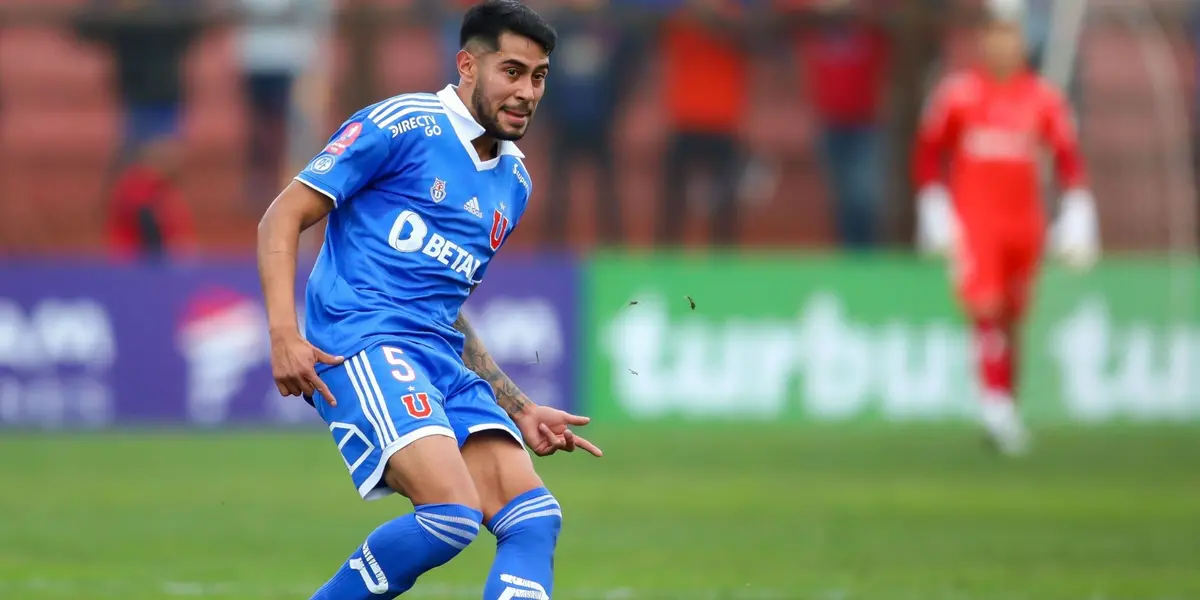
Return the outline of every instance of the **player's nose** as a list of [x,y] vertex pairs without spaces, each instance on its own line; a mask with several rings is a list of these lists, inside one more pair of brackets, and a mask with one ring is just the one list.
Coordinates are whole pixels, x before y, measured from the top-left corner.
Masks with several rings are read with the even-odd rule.
[[533,99],[534,97],[534,86],[531,78],[524,78],[518,85],[515,94],[516,99],[522,104],[522,108],[526,108]]

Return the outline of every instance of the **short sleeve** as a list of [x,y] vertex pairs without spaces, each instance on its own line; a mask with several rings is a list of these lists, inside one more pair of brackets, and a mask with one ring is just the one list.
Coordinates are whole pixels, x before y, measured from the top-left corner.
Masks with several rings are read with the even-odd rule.
[[348,120],[331,138],[329,144],[294,178],[333,200],[335,207],[340,207],[380,174],[388,158],[391,141],[390,134],[365,118]]

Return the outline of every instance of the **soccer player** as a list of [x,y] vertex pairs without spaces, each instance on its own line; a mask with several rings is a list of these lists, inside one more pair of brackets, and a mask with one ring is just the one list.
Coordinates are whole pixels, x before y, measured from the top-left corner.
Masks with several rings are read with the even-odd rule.
[[[920,123],[914,167],[918,190],[918,246],[927,251],[952,253],[952,272],[964,309],[974,325],[981,392],[981,420],[992,441],[1003,453],[1018,454],[1027,450],[1028,437],[1015,402],[1020,326],[1043,251],[1047,220],[1041,200],[1038,153],[1043,144],[1052,148],[1060,186],[1065,190],[1051,240],[1071,265],[1085,267],[1095,260],[1099,249],[1094,201],[1086,185],[1084,168],[1069,107],[1054,85],[1027,70],[1020,2],[992,0],[988,17],[979,34],[981,66],[948,76],[933,94]],[[942,159],[950,155],[948,183],[943,183]]]
[[[524,444],[539,455],[582,448],[599,457],[602,452],[568,427],[585,425],[589,419],[533,403],[501,372],[459,309],[484,276],[490,260],[521,220],[532,186],[515,141],[523,136],[543,94],[556,33],[538,14],[515,0],[489,0],[469,9],[462,22],[457,63],[460,81],[435,94],[403,94],[366,107],[347,119],[322,151],[273,202],[260,223],[258,256],[271,333],[273,374],[281,394],[308,396],[328,427],[360,496],[367,501],[398,492],[412,501],[415,511],[378,526],[312,599],[317,600],[360,600],[395,597],[410,589],[421,574],[449,561],[475,539],[482,524],[497,537],[496,559],[484,587],[484,598],[551,598],[553,557],[562,521],[560,506],[536,473]],[[328,215],[326,239],[307,283],[306,341],[298,330],[293,298],[296,253],[300,232]]]

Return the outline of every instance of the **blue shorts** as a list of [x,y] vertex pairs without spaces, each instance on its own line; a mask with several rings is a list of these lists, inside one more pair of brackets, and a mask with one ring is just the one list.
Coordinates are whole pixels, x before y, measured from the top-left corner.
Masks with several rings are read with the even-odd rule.
[[441,435],[456,439],[460,448],[471,434],[489,429],[508,432],[523,447],[523,441],[512,419],[497,403],[491,385],[466,368],[460,358],[413,341],[398,338],[375,343],[356,355],[347,357],[342,365],[324,370],[320,375],[339,404],[331,408],[319,394],[313,399],[314,405],[327,424],[361,497],[366,500],[374,500],[395,493],[382,479],[384,468],[392,454],[417,440],[432,435]]

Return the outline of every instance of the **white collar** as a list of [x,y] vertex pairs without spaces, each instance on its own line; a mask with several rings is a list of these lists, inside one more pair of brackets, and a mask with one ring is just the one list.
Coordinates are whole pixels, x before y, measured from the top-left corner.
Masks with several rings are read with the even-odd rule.
[[523,159],[524,155],[512,141],[499,141],[497,157],[488,161],[481,161],[473,144],[474,140],[485,134],[485,129],[477,122],[461,99],[458,95],[456,86],[451,84],[437,93],[437,97],[448,110],[448,115],[457,136],[472,158],[478,170],[482,170],[495,167],[499,160],[499,156],[508,155]]

